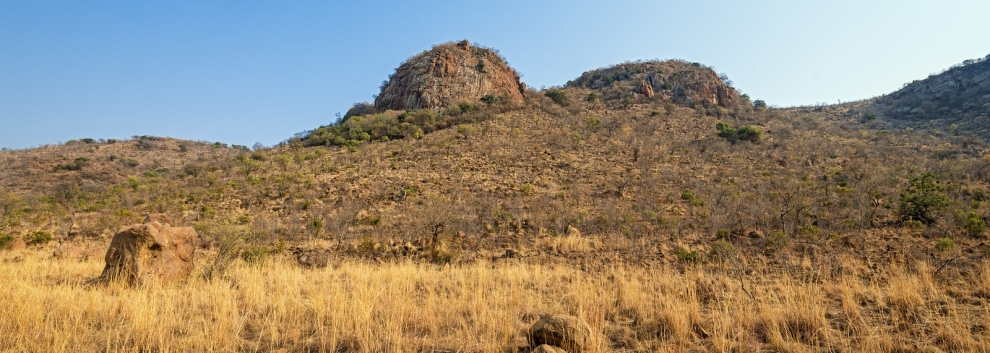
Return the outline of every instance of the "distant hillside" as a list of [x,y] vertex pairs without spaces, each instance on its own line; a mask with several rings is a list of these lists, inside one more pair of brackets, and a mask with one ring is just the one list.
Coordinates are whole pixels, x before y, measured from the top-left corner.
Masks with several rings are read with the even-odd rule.
[[247,148],[243,146],[230,147],[225,144],[192,141],[153,136],[136,136],[132,139],[122,140],[96,140],[88,138],[70,141],[60,145],[48,145],[32,149],[5,151],[0,153],[0,191],[21,194],[30,194],[47,190],[95,190],[122,183],[130,176],[140,175],[151,176],[171,174],[184,168],[211,165],[230,158]]
[[982,59],[968,60],[939,74],[933,75],[925,79],[913,81],[898,91],[866,102],[862,109],[864,121],[877,118],[895,128],[906,128],[931,131],[937,134],[977,136],[985,140],[990,140],[990,65],[990,55]]

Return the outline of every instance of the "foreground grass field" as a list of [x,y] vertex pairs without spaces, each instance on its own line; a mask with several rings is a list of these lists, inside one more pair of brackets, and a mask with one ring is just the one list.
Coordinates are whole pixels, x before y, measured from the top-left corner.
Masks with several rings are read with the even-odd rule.
[[588,321],[595,333],[596,351],[990,351],[990,305],[990,263],[983,263],[974,272],[951,284],[934,280],[932,267],[921,265],[911,269],[891,268],[889,279],[861,279],[853,273],[830,281],[786,275],[732,276],[707,267],[649,268],[621,265],[590,273],[570,266],[513,262],[485,262],[443,267],[409,261],[379,264],[346,259],[324,269],[308,270],[278,256],[260,265],[236,264],[223,279],[207,282],[200,275],[183,283],[138,287],[90,287],[85,284],[101,272],[103,261],[55,261],[38,249],[0,253],[4,263],[0,276],[0,347],[4,351],[64,352],[179,351],[497,352],[526,350],[526,329],[544,313],[572,314]]

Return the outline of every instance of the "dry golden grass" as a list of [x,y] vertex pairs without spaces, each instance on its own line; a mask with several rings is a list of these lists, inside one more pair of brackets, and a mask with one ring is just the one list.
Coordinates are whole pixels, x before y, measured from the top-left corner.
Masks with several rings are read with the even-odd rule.
[[[886,351],[936,349],[948,351],[985,351],[990,349],[990,309],[985,301],[990,290],[990,263],[984,263],[968,280],[950,285],[933,280],[929,266],[900,270],[885,281],[863,281],[851,275],[825,284],[786,276],[746,276],[740,279],[699,267],[685,269],[618,266],[599,272],[584,272],[571,266],[530,264],[518,262],[481,262],[443,267],[413,262],[373,264],[351,260],[321,270],[305,270],[278,256],[257,267],[238,262],[225,279],[208,282],[197,276],[184,283],[138,287],[87,287],[84,282],[99,275],[103,261],[57,261],[48,259],[41,250],[3,252],[4,271],[0,272],[0,350],[62,352],[97,351],[307,351],[408,352],[412,351],[505,352],[526,345],[525,329],[545,313],[566,313],[584,318],[596,332],[595,351]],[[201,255],[199,268],[207,261]],[[742,288],[743,282],[752,298]]]

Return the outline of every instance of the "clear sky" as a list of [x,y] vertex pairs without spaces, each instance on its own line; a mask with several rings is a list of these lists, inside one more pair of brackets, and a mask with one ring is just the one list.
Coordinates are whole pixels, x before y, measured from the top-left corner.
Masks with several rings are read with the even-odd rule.
[[959,62],[990,55],[990,0],[682,1],[394,1],[267,1],[0,1],[0,147],[25,148],[79,138],[125,138],[134,135],[152,135],[250,145],[259,142],[270,146],[300,131],[330,123],[355,102],[371,100],[382,81],[403,61],[436,43],[464,39],[498,49],[523,76],[523,81],[534,87],[561,85],[591,69],[632,60],[677,58],[704,63],[729,76],[739,90],[772,105],[785,106],[856,100],[892,92],[911,80],[921,79]]

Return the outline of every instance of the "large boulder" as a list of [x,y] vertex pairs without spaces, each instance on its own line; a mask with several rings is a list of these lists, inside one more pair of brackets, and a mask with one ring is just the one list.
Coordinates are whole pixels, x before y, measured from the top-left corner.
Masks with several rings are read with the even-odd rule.
[[589,325],[580,319],[576,317],[564,315],[545,315],[530,328],[530,332],[531,346],[549,345],[561,348],[566,351],[572,353],[578,353],[590,351],[592,331]]
[[421,109],[425,108],[434,109],[457,105],[463,102],[475,102],[487,95],[498,97],[507,97],[512,101],[524,101],[525,86],[520,82],[519,74],[507,64],[503,58],[492,49],[471,45],[467,40],[456,43],[447,43],[438,45],[411,58],[397,68],[395,72],[383,86],[374,103],[375,108],[380,111],[393,110]]
[[198,236],[192,227],[175,227],[155,221],[149,223],[133,225],[123,229],[114,236],[105,257],[106,265],[98,281],[122,280],[132,284],[140,284],[152,279],[158,279],[166,281],[181,279],[186,277],[192,272],[195,247]]

